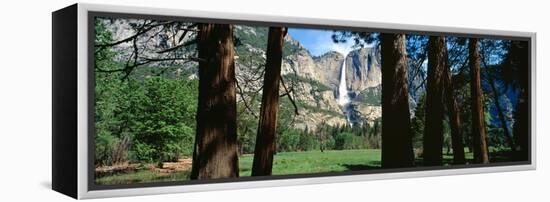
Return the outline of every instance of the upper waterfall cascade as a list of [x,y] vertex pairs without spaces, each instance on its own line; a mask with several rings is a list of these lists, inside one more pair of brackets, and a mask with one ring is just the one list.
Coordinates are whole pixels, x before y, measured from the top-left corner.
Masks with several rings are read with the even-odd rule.
[[338,95],[337,100],[339,105],[344,106],[350,103],[350,99],[348,93],[346,78],[346,60],[347,54],[344,58],[341,69],[340,75],[340,79],[338,91]]

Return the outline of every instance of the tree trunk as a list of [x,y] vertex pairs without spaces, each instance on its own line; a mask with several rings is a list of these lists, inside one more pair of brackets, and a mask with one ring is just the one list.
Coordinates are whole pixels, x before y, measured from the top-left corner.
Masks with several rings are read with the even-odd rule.
[[514,124],[514,141],[518,147],[518,151],[517,160],[529,160],[529,142],[528,135],[532,129],[529,128],[529,114],[528,109],[529,109],[527,89],[521,89],[516,110],[515,116],[514,116],[516,120]]
[[233,37],[232,36],[233,29],[231,25],[221,24],[200,24],[198,38],[198,55],[201,60],[199,63],[199,92],[197,114],[197,126],[194,149],[191,179],[205,179],[235,177],[239,176],[237,148],[236,117],[236,85],[234,59]]
[[252,172],[252,176],[258,176],[271,175],[272,171],[273,156],[275,151],[277,119],[279,100],[279,85],[282,60],[282,54],[284,42],[284,37],[286,34],[286,28],[280,27],[270,27],[269,29],[267,50],[266,55],[266,65],[263,88],[261,112],[259,119],[259,124],[255,147]]
[[428,67],[426,101],[425,131],[423,141],[423,153],[424,165],[429,166],[433,166],[442,165],[443,133],[444,107],[443,91],[444,83],[444,74],[447,67],[447,50],[445,40],[443,37],[430,36],[428,48]]
[[509,51],[507,62],[509,67],[508,76],[517,79],[515,79],[519,85],[520,92],[518,98],[518,102],[515,110],[514,117],[515,122],[513,127],[514,141],[518,151],[517,154],[518,160],[529,160],[529,136],[532,129],[529,128],[530,121],[529,118],[530,114],[529,109],[529,84],[530,80],[529,76],[530,70],[528,72],[530,63],[529,60],[529,44],[525,41],[512,41]]
[[405,47],[406,39],[404,34],[380,34],[381,51],[382,73],[382,167],[386,168],[409,167],[414,166],[414,156],[412,146],[412,136],[410,126],[410,119],[408,87],[408,68],[406,51]]
[[477,38],[470,38],[469,43],[469,59],[470,65],[471,83],[472,119],[472,133],[474,148],[474,161],[477,163],[489,163],[487,143],[486,142],[485,119],[484,115],[483,94],[481,87],[480,76],[480,58],[479,51],[478,42]]
[[516,150],[514,142],[509,130],[505,115],[501,107],[499,98],[500,96],[496,87],[494,79],[490,78],[489,79],[490,86],[493,93],[493,98],[495,102],[495,105],[499,119],[501,123],[501,127],[503,130],[504,134],[509,146],[514,153]]
[[456,100],[454,90],[455,89],[452,78],[451,70],[449,64],[445,68],[445,87],[444,91],[446,99],[448,111],[449,111],[449,118],[451,130],[451,140],[453,152],[453,164],[465,164],[465,157],[463,139],[461,128],[460,114]]

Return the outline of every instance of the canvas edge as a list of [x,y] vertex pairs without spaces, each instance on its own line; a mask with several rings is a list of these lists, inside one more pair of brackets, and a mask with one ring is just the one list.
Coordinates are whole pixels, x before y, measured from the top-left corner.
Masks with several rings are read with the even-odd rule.
[[[239,189],[299,185],[361,181],[387,179],[425,177],[433,176],[454,175],[531,170],[536,170],[536,124],[536,32],[525,32],[479,29],[436,26],[415,25],[388,23],[353,21],[282,16],[259,15],[202,11],[141,7],[89,4],[78,3],[78,54],[78,81],[77,85],[78,93],[77,107],[78,117],[78,163],[77,167],[78,171],[78,198],[83,199],[160,194]],[[89,190],[88,185],[88,82],[88,25],[88,11],[127,13],[132,14],[176,16],[192,17],[238,20],[250,20],[266,22],[306,24],[319,24],[331,26],[367,27],[375,29],[401,29],[436,32],[447,32],[467,34],[494,35],[522,37],[531,38],[531,92],[530,96],[531,108],[531,164],[494,167],[486,167],[462,169],[455,169],[369,174],[360,174],[356,175],[268,180],[191,185],[179,185],[156,187],[130,188],[107,190]]]
[[78,136],[77,140],[78,144],[77,156],[78,156],[77,162],[78,162],[77,168],[78,184],[77,189],[78,195],[77,199],[84,199],[89,195],[88,184],[88,179],[87,175],[88,171],[88,143],[87,145],[88,137],[88,92],[88,64],[87,66],[88,58],[88,46],[87,41],[88,34],[87,17],[86,13],[88,12],[87,5],[78,3],[77,6],[77,58],[78,56],[77,65],[77,114],[78,122],[77,130]]
[[537,121],[537,80],[536,76],[537,76],[536,72],[537,68],[536,69],[537,63],[536,56],[537,52],[536,49],[537,33],[533,32],[529,36],[531,40],[531,52],[530,59],[531,63],[530,68],[531,66],[530,73],[530,94],[529,101],[531,106],[530,111],[530,116],[531,120],[529,124],[531,132],[530,136],[531,140],[530,151],[531,158],[531,162],[530,166],[532,166],[531,170],[536,170],[536,139],[537,129],[536,125]]

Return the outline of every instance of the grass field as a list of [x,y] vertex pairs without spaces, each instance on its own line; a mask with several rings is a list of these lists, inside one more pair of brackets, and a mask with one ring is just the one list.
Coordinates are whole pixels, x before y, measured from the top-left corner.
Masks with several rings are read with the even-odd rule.
[[[282,175],[312,173],[339,172],[344,171],[363,170],[380,168],[381,164],[381,151],[376,149],[368,149],[364,150],[335,150],[322,152],[318,151],[294,152],[282,152],[275,155],[273,167],[273,175]],[[96,184],[126,184],[137,183],[154,182],[177,181],[188,180],[190,171],[184,171],[169,173],[161,173],[145,168],[133,172],[117,174],[109,176],[101,177],[96,179]],[[253,157],[252,153],[240,156],[239,160],[241,177],[250,176],[252,167]],[[444,163],[447,164],[452,161],[452,154],[444,154]],[[465,157],[472,160],[472,153],[467,152]],[[417,159],[417,165],[421,165],[421,159]]]
[[[355,170],[361,168],[375,168],[380,167],[381,163],[380,161],[381,155],[380,150],[333,150],[321,152],[319,151],[295,152],[282,152],[275,155],[273,166],[273,175],[301,174],[306,173],[310,173],[333,172]],[[250,176],[252,167],[253,155],[243,155],[240,159],[240,176]]]
[[110,176],[101,177],[96,179],[96,184],[104,185],[119,184],[147,183],[148,182],[158,182],[177,181],[188,180],[189,178],[190,171],[186,171],[170,173],[159,173],[155,171],[147,169],[142,169],[134,172],[119,174],[117,174]]
[[[318,151],[296,152],[282,152],[275,155],[273,167],[273,175],[299,174],[308,173],[334,172],[374,168],[380,167],[380,150],[336,150],[334,151],[326,151],[322,152]],[[125,184],[151,182],[156,182],[175,181],[188,180],[190,171],[185,171],[170,173],[159,173],[155,171],[144,168],[133,172],[123,173],[102,177],[96,179],[96,184]],[[246,154],[239,157],[240,176],[250,176],[253,159],[253,154]]]

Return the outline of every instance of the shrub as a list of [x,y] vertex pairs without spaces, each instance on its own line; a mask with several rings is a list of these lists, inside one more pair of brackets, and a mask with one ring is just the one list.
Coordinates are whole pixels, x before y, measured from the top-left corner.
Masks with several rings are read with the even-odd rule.
[[299,150],[303,151],[307,151],[312,150],[318,146],[318,140],[311,134],[305,131],[301,133],[300,132],[298,147]]
[[298,149],[298,145],[300,140],[300,135],[301,131],[297,129],[289,129],[279,134],[279,135],[277,139],[277,151],[285,151],[283,152],[290,151],[295,151]]
[[110,165],[113,163],[113,159],[111,154],[113,153],[113,146],[114,146],[117,139],[109,133],[105,131],[100,131],[102,132],[97,133],[95,140],[95,164],[98,165]]
[[324,137],[325,139],[323,140],[324,148],[324,149],[328,150],[332,150],[335,149],[335,141],[333,137],[329,135],[328,135]]
[[357,149],[362,148],[363,137],[357,136],[351,133],[345,132],[337,135],[335,139],[335,149],[340,150],[353,149]]
[[191,156],[192,152],[194,135],[196,107],[197,87],[196,81],[177,80],[173,80],[155,77],[145,79],[145,81],[135,81],[137,86],[141,89],[135,91],[131,99],[132,111],[133,117],[131,125],[135,147],[133,147],[135,157],[139,160],[158,161],[174,161],[183,156]]

